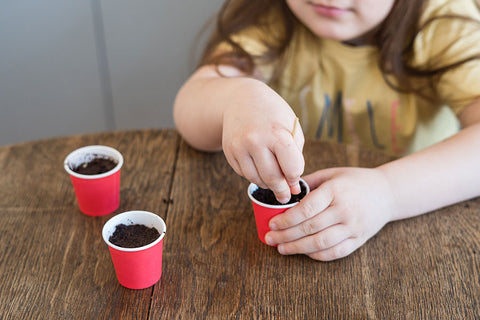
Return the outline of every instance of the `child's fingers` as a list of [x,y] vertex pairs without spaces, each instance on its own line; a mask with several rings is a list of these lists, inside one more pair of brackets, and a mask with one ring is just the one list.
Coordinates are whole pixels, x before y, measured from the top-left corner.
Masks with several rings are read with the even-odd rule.
[[311,189],[311,190],[315,189],[319,186],[333,177],[338,170],[340,168],[330,168],[326,169],[320,170],[305,176],[303,178],[307,183]]
[[294,194],[298,194],[301,190],[299,184],[299,180],[304,171],[304,166],[305,164],[303,155],[301,149],[298,148],[297,144],[291,134],[287,132],[279,133],[279,136],[272,150],[275,155],[286,182],[292,190]]
[[239,175],[242,176],[244,176],[239,164],[235,157],[226,152],[224,154],[227,160],[227,161],[235,172]]
[[291,185],[289,185],[289,190],[291,194],[297,195],[301,193],[301,187],[299,182],[295,182]]
[[329,207],[333,200],[333,194],[328,186],[325,186],[314,190],[304,197],[300,203],[284,212],[272,218],[269,223],[269,227],[273,230],[283,230],[297,225],[309,219],[322,212]]
[[[298,118],[299,117],[295,118],[294,125],[291,134],[296,145],[302,157],[303,162],[303,149],[305,141],[305,138]],[[292,194],[299,194],[301,191],[299,180],[295,178],[295,181],[289,181],[287,177],[287,182],[288,182],[290,186],[290,190]],[[303,170],[302,168],[302,172],[303,174]]]
[[249,181],[255,184],[261,188],[268,188],[268,186],[262,179],[255,165],[254,160],[249,155],[245,155],[240,158],[235,158],[236,163],[237,163],[240,169],[240,175],[244,177]]
[[269,189],[273,191],[278,201],[282,203],[287,203],[290,199],[291,195],[289,186],[285,180],[276,160],[274,155],[270,150],[266,149],[262,149],[252,155],[258,173],[260,177],[268,187]]
[[266,238],[266,242],[270,245],[275,245],[281,243],[285,243],[297,240],[302,238],[319,232],[340,222],[339,216],[335,208],[332,207],[316,215],[310,219],[303,222],[293,227],[286,229],[278,231],[271,231],[267,233]]
[[279,253],[287,255],[292,254],[310,254],[328,249],[340,243],[351,236],[350,230],[346,225],[338,224],[333,226],[315,234],[290,242],[279,244],[277,248]]
[[345,257],[349,255],[361,246],[361,244],[358,238],[348,238],[334,246],[327,249],[308,254],[310,258],[321,261],[330,261],[338,259]]

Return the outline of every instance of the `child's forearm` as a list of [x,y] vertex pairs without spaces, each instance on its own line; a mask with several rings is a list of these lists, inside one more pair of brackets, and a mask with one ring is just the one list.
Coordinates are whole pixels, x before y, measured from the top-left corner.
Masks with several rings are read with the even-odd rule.
[[480,124],[474,124],[464,129],[454,136],[429,148],[381,166],[377,168],[384,173],[388,180],[397,203],[397,211],[393,213],[392,220],[398,220],[421,214],[468,199],[479,196],[480,192]]
[[243,77],[240,71],[230,67],[222,68],[222,72],[229,77],[222,77],[215,71],[214,67],[204,67],[196,72],[184,85],[179,91],[176,98],[174,106],[174,118],[177,129],[186,141],[195,148],[206,151],[219,151],[222,147],[223,114],[225,109],[235,102],[235,95],[245,95],[246,88],[265,84],[255,79]]

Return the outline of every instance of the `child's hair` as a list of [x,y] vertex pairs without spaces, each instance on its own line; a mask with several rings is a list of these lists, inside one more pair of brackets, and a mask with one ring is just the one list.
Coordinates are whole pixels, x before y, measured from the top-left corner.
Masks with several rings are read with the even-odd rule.
[[[216,65],[225,64],[235,66],[247,74],[252,75],[255,68],[255,61],[269,62],[278,61],[279,63],[270,81],[278,80],[285,66],[285,54],[290,42],[301,23],[293,14],[284,1],[272,0],[227,0],[222,7],[217,17],[216,30],[209,40],[201,58],[200,65],[212,64]],[[374,35],[374,45],[379,49],[379,59],[378,63],[386,82],[394,89],[400,92],[417,94],[432,101],[436,101],[435,83],[443,73],[474,59],[480,59],[480,54],[459,60],[452,64],[432,69],[422,69],[413,67],[408,64],[411,56],[415,37],[427,26],[438,19],[460,19],[480,25],[479,21],[466,17],[455,15],[448,15],[431,18],[420,25],[420,20],[424,7],[429,0],[416,0],[412,1],[395,1],[389,14],[376,31]],[[253,57],[232,39],[233,35],[252,26],[268,29],[265,17],[274,12],[283,22],[283,36],[275,41],[268,41],[265,45],[267,49],[263,55]],[[229,43],[233,50],[218,53],[214,51],[221,42]],[[412,77],[424,81],[418,82],[416,88],[411,82]],[[394,76],[397,81],[396,85],[388,79],[388,75]],[[418,84],[423,83],[419,88]]]

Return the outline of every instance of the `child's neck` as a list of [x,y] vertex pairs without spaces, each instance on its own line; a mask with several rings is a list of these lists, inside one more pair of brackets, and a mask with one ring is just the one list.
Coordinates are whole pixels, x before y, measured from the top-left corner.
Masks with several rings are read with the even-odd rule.
[[350,46],[370,46],[375,44],[374,38],[377,31],[377,29],[375,28],[360,36],[356,38],[348,40],[347,40],[341,42],[343,43]]

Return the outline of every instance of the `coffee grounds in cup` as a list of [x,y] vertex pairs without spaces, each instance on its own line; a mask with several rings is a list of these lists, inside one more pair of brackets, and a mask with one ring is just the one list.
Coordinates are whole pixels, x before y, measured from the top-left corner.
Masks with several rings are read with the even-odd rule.
[[[269,189],[265,189],[258,187],[252,194],[253,197],[260,202],[271,205],[285,205],[277,201],[277,200],[273,192]],[[298,202],[306,195],[307,191],[306,187],[302,181],[300,181],[301,192],[299,194],[295,195],[292,194],[290,200],[287,204],[291,204],[297,202]]]
[[149,244],[155,241],[160,235],[157,229],[153,227],[150,228],[144,225],[140,224],[132,224],[130,225],[120,224],[117,225],[113,234],[109,237],[109,241],[114,244],[120,247],[128,248],[132,248],[141,247]]
[[116,161],[112,159],[107,157],[103,157],[99,155],[93,155],[93,157],[90,161],[81,163],[79,166],[72,168],[73,171],[80,174],[88,175],[92,175],[104,173],[109,171],[113,169],[117,165]]

